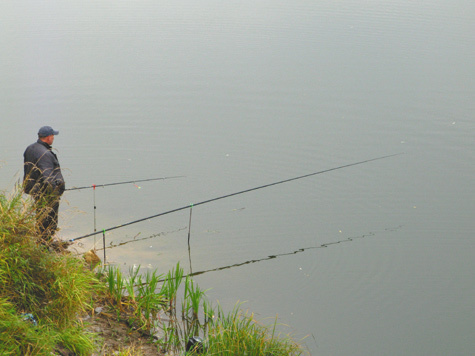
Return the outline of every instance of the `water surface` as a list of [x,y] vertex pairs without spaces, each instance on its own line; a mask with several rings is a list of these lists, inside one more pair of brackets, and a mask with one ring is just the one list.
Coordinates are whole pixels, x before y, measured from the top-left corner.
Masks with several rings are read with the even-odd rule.
[[[379,156],[403,152],[403,155],[331,172],[198,206],[193,209],[189,259],[188,248],[189,209],[106,233],[107,245],[116,247],[107,249],[107,260],[127,268],[138,264],[165,272],[180,261],[184,269],[202,273],[194,277],[210,298],[230,310],[238,300],[264,320],[277,316],[298,338],[310,335],[304,342],[313,355],[468,355],[473,353],[474,307],[474,167],[474,3],[467,1],[338,1],[229,1],[203,1],[83,2],[59,2],[16,1],[0,5],[2,59],[0,68],[1,188],[9,191],[21,176],[23,151],[34,139],[39,126],[50,125],[61,132],[54,142],[69,187],[180,175],[184,178],[96,189],[96,226],[100,230],[230,193]],[[66,192],[61,206],[60,237],[67,240],[94,231],[92,190]],[[94,237],[81,240],[81,248],[92,248]]]

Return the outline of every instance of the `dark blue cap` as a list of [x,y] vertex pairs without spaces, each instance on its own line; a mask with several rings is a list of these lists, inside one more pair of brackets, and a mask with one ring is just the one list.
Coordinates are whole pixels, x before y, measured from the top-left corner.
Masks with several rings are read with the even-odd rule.
[[52,135],[58,135],[59,133],[59,131],[57,131],[53,130],[53,128],[49,126],[44,126],[39,129],[38,134],[39,137],[46,137]]

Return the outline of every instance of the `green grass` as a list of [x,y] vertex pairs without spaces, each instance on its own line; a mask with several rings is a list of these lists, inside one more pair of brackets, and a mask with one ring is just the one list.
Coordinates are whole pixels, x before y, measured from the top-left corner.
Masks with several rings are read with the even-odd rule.
[[[88,332],[79,318],[92,310],[95,302],[100,302],[114,318],[127,323],[131,329],[139,330],[142,335],[148,335],[153,342],[164,351],[171,350],[182,354],[189,336],[200,335],[205,339],[205,355],[232,355],[236,356],[267,355],[300,355],[303,349],[290,337],[276,334],[277,320],[266,327],[255,320],[254,315],[241,311],[239,306],[227,314],[219,307],[214,307],[206,297],[205,293],[190,277],[186,277],[179,263],[164,276],[155,271],[142,272],[139,268],[130,270],[126,277],[117,266],[108,266],[100,268],[97,273],[92,272],[83,260],[68,254],[53,252],[38,244],[35,229],[35,213],[31,202],[23,197],[19,190],[8,197],[0,192],[0,356],[54,355],[57,350],[68,350],[78,356],[90,356],[97,351],[97,336]],[[123,347],[116,355],[140,355],[139,349]],[[24,314],[32,314],[36,323],[26,318]],[[152,337],[157,333],[162,336],[158,341]],[[177,313],[177,305],[181,305],[181,313]]]

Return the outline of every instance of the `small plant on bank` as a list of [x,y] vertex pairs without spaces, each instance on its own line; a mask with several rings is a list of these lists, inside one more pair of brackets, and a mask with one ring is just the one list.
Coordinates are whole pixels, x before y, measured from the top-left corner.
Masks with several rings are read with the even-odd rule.
[[226,314],[219,306],[216,317],[207,329],[207,334],[208,340],[205,355],[219,355],[223,356],[242,355],[302,355],[302,348],[289,336],[276,335],[277,319],[273,324],[266,326],[259,323],[254,319],[254,315],[242,311],[237,304],[234,310]]

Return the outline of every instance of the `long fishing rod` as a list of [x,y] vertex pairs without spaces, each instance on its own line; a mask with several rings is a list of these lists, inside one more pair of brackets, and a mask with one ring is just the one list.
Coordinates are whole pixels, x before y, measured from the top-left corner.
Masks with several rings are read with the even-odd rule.
[[153,181],[162,180],[173,179],[185,177],[186,176],[172,176],[168,177],[163,177],[146,179],[136,180],[131,181],[119,182],[104,184],[94,184],[90,186],[78,187],[74,187],[67,189],[65,189],[65,191],[69,191],[87,189],[94,189],[100,187],[128,184],[133,184],[141,182]]
[[219,200],[242,194],[261,189],[280,184],[312,176],[329,172],[374,161],[388,158],[403,154],[404,153],[396,153],[398,154],[393,154],[370,159],[365,160],[336,167],[300,176],[271,183],[233,193],[210,199],[189,205],[164,212],[119,225],[106,229],[69,240],[72,242],[86,238],[101,233],[105,234],[107,232],[151,219],[172,213],[187,209],[194,206],[202,205]]

